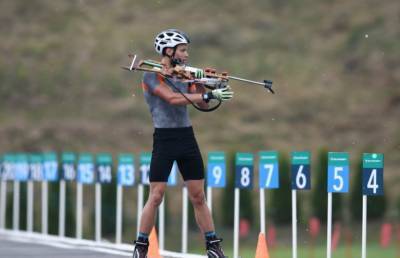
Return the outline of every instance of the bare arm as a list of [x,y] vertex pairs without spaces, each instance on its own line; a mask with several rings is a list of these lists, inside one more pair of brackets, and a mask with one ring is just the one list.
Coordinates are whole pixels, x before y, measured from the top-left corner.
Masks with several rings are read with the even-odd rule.
[[[153,91],[153,94],[159,97],[167,102],[172,105],[185,105],[192,104],[180,93],[174,92],[168,87],[162,83]],[[202,97],[202,93],[187,93],[185,94],[184,94],[189,100],[200,105],[201,107],[201,102],[205,104]]]
[[[199,84],[194,84],[190,86],[189,91],[191,93],[197,93],[204,94],[206,91],[205,87],[203,85]],[[199,107],[206,109],[209,107],[208,103],[207,103],[203,101],[198,103]]]

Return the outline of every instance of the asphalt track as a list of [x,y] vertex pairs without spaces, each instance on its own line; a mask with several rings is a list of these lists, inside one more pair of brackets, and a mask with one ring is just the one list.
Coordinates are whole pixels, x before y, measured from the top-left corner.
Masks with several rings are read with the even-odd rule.
[[[96,242],[92,240],[86,240],[80,239],[59,237],[54,235],[48,235],[35,232],[28,232],[0,229],[0,258],[24,258],[29,257],[36,258],[65,258],[72,258],[95,257],[103,258],[132,257],[133,245],[131,244],[122,243],[117,245],[113,243],[101,241],[102,242]],[[193,254],[172,252],[165,250],[160,250],[160,254],[165,258],[206,258],[206,256]]]
[[85,258],[89,257],[104,258],[113,258],[130,257],[129,253],[116,255],[117,254],[110,254],[95,250],[87,250],[87,249],[74,246],[70,246],[61,244],[53,244],[45,243],[45,239],[43,244],[35,242],[30,242],[30,240],[17,239],[8,237],[0,234],[0,258],[28,258],[26,257],[34,258]]

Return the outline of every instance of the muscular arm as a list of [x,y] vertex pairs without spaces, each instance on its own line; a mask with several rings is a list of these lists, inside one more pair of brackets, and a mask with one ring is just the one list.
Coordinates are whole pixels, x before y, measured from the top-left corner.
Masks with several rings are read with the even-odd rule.
[[[191,103],[180,93],[174,92],[170,89],[170,88],[163,84],[161,84],[156,88],[154,89],[153,94],[161,98],[167,102],[172,105],[187,105]],[[202,93],[186,93],[185,96],[194,103],[200,104],[198,105],[202,107],[203,103],[207,105],[203,100],[202,95]]]
[[[206,90],[204,86],[199,84],[194,84],[189,88],[189,92],[192,93],[198,93],[202,94],[206,92]],[[203,101],[198,103],[199,107],[206,109],[209,107],[208,103],[207,103]]]

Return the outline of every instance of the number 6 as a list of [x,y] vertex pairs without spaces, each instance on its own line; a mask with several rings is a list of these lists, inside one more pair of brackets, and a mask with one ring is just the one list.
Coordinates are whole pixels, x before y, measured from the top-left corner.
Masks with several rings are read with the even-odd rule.
[[301,189],[305,188],[305,187],[307,183],[307,179],[305,174],[303,173],[302,172],[304,167],[302,164],[300,167],[299,165],[299,169],[298,172],[296,176],[296,184],[299,189]]

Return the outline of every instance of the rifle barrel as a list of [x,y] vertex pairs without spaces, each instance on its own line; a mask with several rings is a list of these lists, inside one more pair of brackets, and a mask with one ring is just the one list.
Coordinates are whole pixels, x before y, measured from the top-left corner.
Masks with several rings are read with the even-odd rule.
[[230,79],[246,82],[256,84],[265,86],[265,83],[251,80],[246,79],[238,77],[232,76],[228,76],[229,80]]

